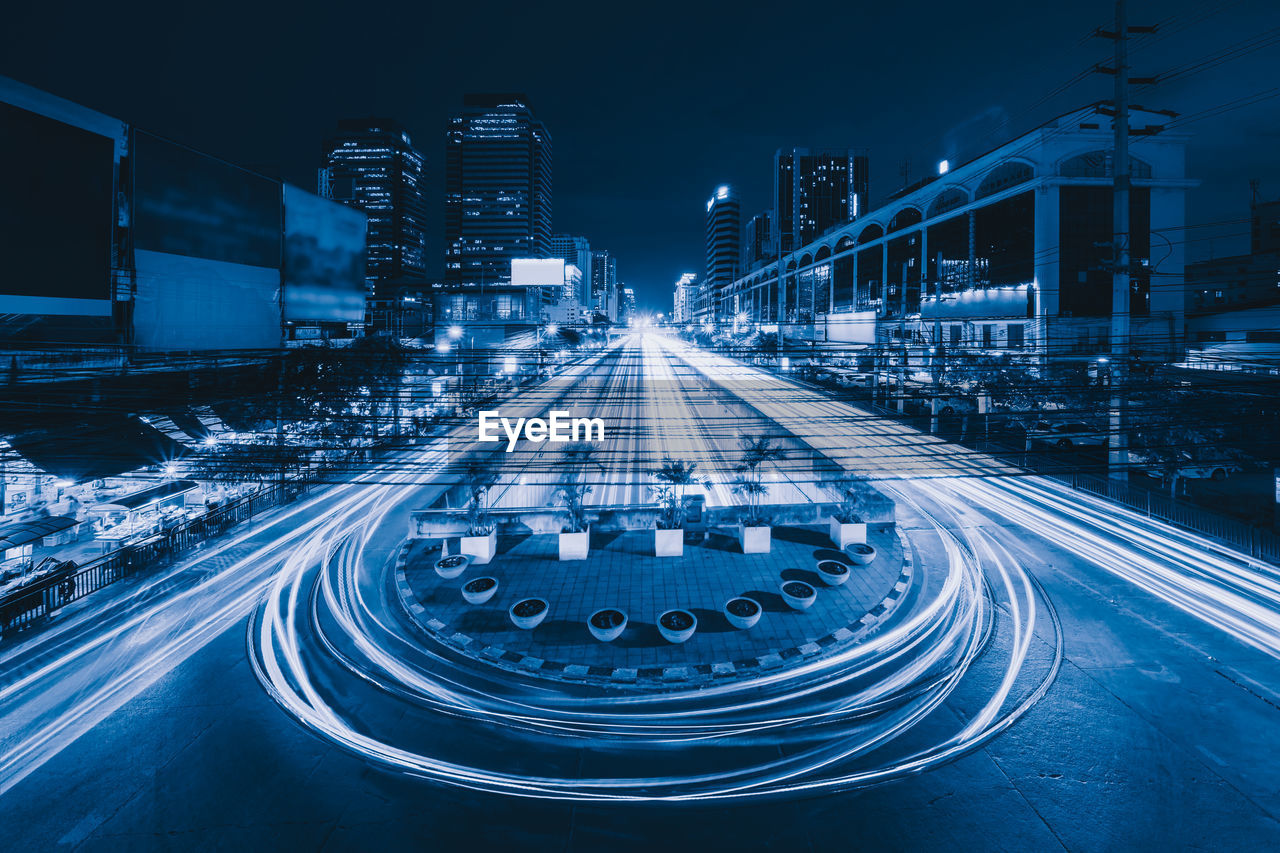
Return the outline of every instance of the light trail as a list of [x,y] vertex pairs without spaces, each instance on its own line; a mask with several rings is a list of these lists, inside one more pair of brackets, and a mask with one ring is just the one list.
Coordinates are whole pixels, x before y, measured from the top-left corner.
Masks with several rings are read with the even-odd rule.
[[[661,692],[605,693],[587,687],[494,670],[425,643],[409,632],[388,596],[385,564],[366,563],[368,544],[390,504],[386,496],[295,552],[275,578],[248,631],[251,661],[263,686],[286,711],[318,735],[383,768],[463,787],[529,797],[615,801],[736,799],[801,795],[878,783],[926,769],[977,747],[1019,718],[1050,685],[1061,659],[1061,634],[1054,617],[1050,661],[1032,655],[1037,619],[1049,605],[1016,560],[982,530],[965,530],[963,542],[925,513],[947,556],[935,593],[897,623],[852,647],[810,662],[743,681]],[[978,665],[993,688],[950,734],[925,747],[907,745],[920,723],[950,701]],[[605,775],[532,773],[510,765],[544,758],[546,768],[577,754],[586,742],[606,752],[619,771]],[[688,775],[637,772],[672,748],[701,757]],[[385,702],[404,713],[405,726],[375,726],[359,711],[370,702]],[[445,726],[458,730],[444,742],[414,747],[420,733]],[[480,754],[469,731],[500,740],[501,748]],[[364,701],[351,699],[358,683]]]

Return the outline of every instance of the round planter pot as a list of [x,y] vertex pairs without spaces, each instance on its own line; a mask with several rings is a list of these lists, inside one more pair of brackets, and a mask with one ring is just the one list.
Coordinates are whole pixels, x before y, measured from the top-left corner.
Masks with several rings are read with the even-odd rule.
[[627,614],[611,607],[594,612],[588,619],[588,627],[592,635],[601,642],[610,642],[616,639],[624,632],[628,622]]
[[833,560],[822,560],[817,563],[817,571],[819,576],[826,585],[834,587],[845,584],[851,576],[847,564]]
[[491,577],[478,577],[467,582],[462,588],[462,595],[469,604],[476,605],[486,603],[494,596],[498,588],[498,583],[496,579]]
[[470,560],[466,555],[458,554],[443,557],[436,561],[434,568],[437,574],[444,579],[452,579],[461,575],[470,564]]
[[784,582],[780,587],[781,594],[788,605],[795,610],[800,611],[808,609],[816,600],[816,590],[806,582],[792,580]]
[[516,602],[509,610],[509,616],[513,624],[520,629],[530,630],[538,626],[545,618],[549,610],[549,605],[545,600],[538,598],[529,598]]
[[658,627],[661,634],[668,642],[675,644],[685,642],[694,634],[697,624],[696,616],[685,610],[671,610],[663,613],[658,620]]
[[868,565],[876,558],[877,552],[873,545],[867,544],[857,544],[846,547],[845,552],[850,558],[854,564],[863,566]]
[[735,628],[742,630],[751,628],[760,620],[763,611],[761,605],[752,598],[744,597],[737,597],[729,600],[723,607],[723,612],[728,622]]

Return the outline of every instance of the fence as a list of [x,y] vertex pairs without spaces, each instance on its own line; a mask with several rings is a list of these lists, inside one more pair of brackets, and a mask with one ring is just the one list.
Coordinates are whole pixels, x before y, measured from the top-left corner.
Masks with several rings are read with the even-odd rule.
[[69,571],[58,571],[0,599],[0,638],[7,639],[17,632],[65,605],[152,566],[169,560],[267,509],[288,501],[318,481],[328,467],[322,467],[302,474],[209,512],[199,518],[174,527],[135,545],[126,546]]
[[[1167,495],[1103,476],[1072,470],[1066,461],[1047,453],[1028,451],[990,438],[983,428],[981,437],[963,437],[950,439],[1001,459],[1015,466],[1048,476],[1075,489],[1103,497],[1154,518],[1222,542],[1254,558],[1280,564],[1280,534],[1213,512]],[[868,398],[857,399],[851,394],[838,392],[815,382],[805,384],[827,396],[857,405],[885,417],[901,421],[924,432],[929,432],[931,416],[904,406],[904,412],[873,402]]]

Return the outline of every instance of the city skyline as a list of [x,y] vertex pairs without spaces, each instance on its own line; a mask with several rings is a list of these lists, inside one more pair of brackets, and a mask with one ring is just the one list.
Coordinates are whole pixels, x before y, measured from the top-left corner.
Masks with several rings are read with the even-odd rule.
[[[701,258],[700,203],[709,187],[731,182],[741,191],[744,212],[768,208],[772,191],[769,160],[778,147],[866,146],[870,151],[872,205],[900,185],[904,159],[912,181],[930,173],[943,158],[956,164],[1074,107],[1108,97],[1109,79],[1079,73],[1106,56],[1107,46],[1083,38],[1109,14],[1106,2],[1052,10],[994,3],[988,16],[960,22],[955,29],[917,25],[904,10],[857,11],[864,30],[914,28],[923,41],[908,63],[872,41],[862,65],[896,77],[892,88],[865,79],[856,116],[826,108],[862,78],[838,65],[836,52],[813,54],[817,68],[798,89],[779,69],[745,61],[768,30],[695,9],[661,49],[645,23],[616,38],[612,54],[593,46],[585,59],[596,73],[579,80],[581,64],[554,55],[526,72],[524,32],[551,28],[552,22],[502,14],[490,24],[495,58],[482,69],[469,67],[442,35],[473,19],[465,10],[445,9],[435,27],[406,25],[393,43],[419,39],[432,49],[388,53],[375,95],[368,94],[372,68],[321,49],[324,39],[291,38],[281,48],[268,33],[319,26],[324,14],[296,21],[268,10],[258,28],[221,32],[223,21],[200,22],[220,35],[192,47],[229,55],[231,45],[250,60],[230,67],[211,54],[204,63],[107,50],[113,33],[134,32],[158,51],[175,49],[156,40],[167,17],[146,20],[145,6],[104,17],[91,7],[56,23],[36,8],[20,9],[13,32],[26,32],[0,58],[0,72],[113,115],[126,115],[150,130],[301,186],[311,186],[319,146],[339,118],[377,114],[402,121],[423,151],[428,179],[428,261],[443,259],[443,127],[466,91],[504,90],[518,80],[556,140],[556,233],[580,233],[615,252],[641,302],[655,309],[669,299],[670,282]],[[1200,230],[1188,253],[1192,259],[1244,251],[1249,238],[1230,222],[1249,197],[1248,179],[1261,178],[1264,196],[1280,194],[1280,179],[1262,141],[1280,132],[1275,112],[1265,101],[1191,123],[1188,173],[1202,182],[1189,193],[1189,222],[1225,224]],[[1133,56],[1136,72],[1162,74],[1230,46],[1239,31],[1266,32],[1276,12],[1261,2],[1236,7],[1234,20],[1202,15],[1191,2],[1134,8],[1133,15],[1172,24]],[[1139,93],[1145,107],[1174,109],[1188,117],[1266,89],[1267,58],[1254,52]],[[696,145],[670,148],[661,130],[579,109],[582,97],[610,92],[629,103],[670,117]],[[701,43],[714,28],[744,60],[727,69],[698,50],[680,79],[663,72],[665,51]],[[709,110],[696,93],[733,77],[740,95]],[[288,98],[250,83],[252,77],[280,67],[295,69],[283,79]],[[783,45],[800,43],[808,29],[783,28]],[[855,11],[835,6],[814,11],[814,18],[853,15]],[[926,107],[905,115],[896,104],[904,96]],[[83,69],[106,63],[115,75],[85,74]],[[166,76],[146,73],[158,62],[172,69]],[[56,33],[59,47],[43,43],[40,33]],[[1017,79],[1000,78],[1010,64],[1020,68]],[[247,121],[258,129],[252,136],[235,132]],[[1239,138],[1260,140],[1235,152]]]

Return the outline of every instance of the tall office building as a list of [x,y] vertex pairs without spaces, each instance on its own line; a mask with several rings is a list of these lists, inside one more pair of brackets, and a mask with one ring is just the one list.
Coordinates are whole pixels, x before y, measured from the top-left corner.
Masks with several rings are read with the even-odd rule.
[[741,253],[741,225],[739,201],[729,185],[720,185],[706,203],[706,227],[705,234],[706,256],[706,288],[710,297],[709,312],[716,316],[727,316],[736,310],[729,300],[726,292],[738,276]]
[[[596,311],[607,316],[612,320],[616,319],[616,260],[608,250],[597,250],[592,252],[591,271],[591,304]],[[613,310],[611,315],[609,307],[612,303]]]
[[552,233],[552,141],[544,125],[532,113],[523,94],[466,94],[461,115],[450,120],[446,145],[446,206],[445,217],[446,259],[445,282],[452,284],[476,284],[508,280],[513,258],[550,258]]
[[775,152],[775,203],[773,221],[780,252],[785,254],[807,244],[831,229],[848,222],[867,210],[869,172],[868,157],[864,151],[849,149],[815,150],[797,148]]
[[770,211],[765,211],[749,219],[745,229],[744,238],[744,247],[743,270],[752,269],[770,260],[775,257],[772,223],[772,216]]
[[325,165],[319,169],[318,194],[365,211],[368,223],[367,277],[374,299],[393,298],[392,289],[408,282],[426,281],[425,224],[426,220],[425,175],[422,155],[415,149],[406,130],[392,119],[340,119],[336,132],[326,143]]
[[575,295],[580,305],[585,309],[595,308],[591,297],[592,281],[592,253],[589,242],[585,237],[565,235],[554,235],[551,240],[551,248],[550,253],[552,258],[560,258],[573,265],[581,272],[581,283]]
[[696,297],[697,287],[697,273],[686,272],[675,282],[673,297],[672,321],[676,323],[687,323],[693,319],[693,309]]

